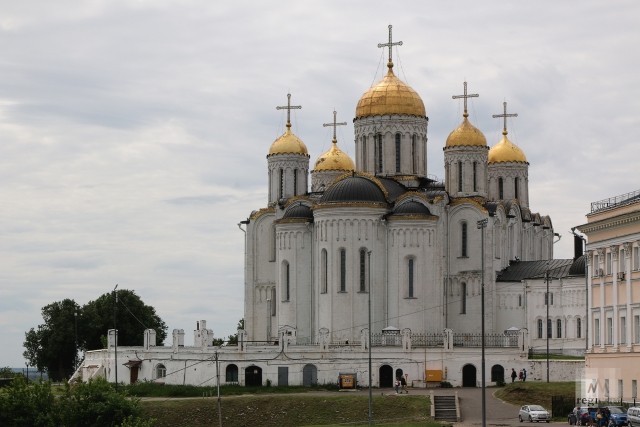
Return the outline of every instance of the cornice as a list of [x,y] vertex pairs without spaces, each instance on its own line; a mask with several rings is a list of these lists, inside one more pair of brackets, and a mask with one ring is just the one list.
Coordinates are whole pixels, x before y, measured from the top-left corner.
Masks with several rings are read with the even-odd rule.
[[576,227],[578,230],[586,234],[607,229],[610,229],[629,224],[636,222],[640,223],[640,212],[632,212],[627,214],[612,218],[605,219],[591,223],[589,223]]

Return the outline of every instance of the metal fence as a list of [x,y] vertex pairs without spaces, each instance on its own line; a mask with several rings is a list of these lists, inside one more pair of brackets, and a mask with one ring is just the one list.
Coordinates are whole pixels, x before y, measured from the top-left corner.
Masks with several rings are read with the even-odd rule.
[[[518,347],[518,335],[494,334],[485,334],[485,338],[484,343],[485,347],[503,348],[508,347]],[[454,347],[482,347],[482,334],[477,334],[453,333],[453,339]]]

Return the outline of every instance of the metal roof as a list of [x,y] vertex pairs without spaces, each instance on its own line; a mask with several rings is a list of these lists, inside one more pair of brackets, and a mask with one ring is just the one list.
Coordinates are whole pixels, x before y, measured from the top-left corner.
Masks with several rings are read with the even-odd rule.
[[569,276],[569,270],[574,261],[571,259],[555,259],[551,260],[531,261],[520,261],[512,262],[510,266],[499,272],[495,282],[518,282],[523,280],[536,278],[540,279],[545,277],[545,273],[549,270],[549,276],[555,279],[562,278]]

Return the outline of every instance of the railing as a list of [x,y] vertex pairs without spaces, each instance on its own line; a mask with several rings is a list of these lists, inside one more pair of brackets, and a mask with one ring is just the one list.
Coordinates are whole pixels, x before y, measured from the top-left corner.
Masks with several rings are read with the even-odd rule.
[[413,334],[411,337],[412,343],[412,347],[439,347],[444,346],[444,337],[443,333],[427,333],[425,334]]
[[603,210],[610,208],[627,204],[640,199],[640,190],[635,191],[610,198],[594,202],[591,203],[591,213],[597,212]]
[[[503,348],[508,347],[518,347],[518,335],[494,334],[485,334],[485,338],[484,343],[485,347]],[[458,334],[454,333],[453,335],[454,347],[482,347],[482,334]]]

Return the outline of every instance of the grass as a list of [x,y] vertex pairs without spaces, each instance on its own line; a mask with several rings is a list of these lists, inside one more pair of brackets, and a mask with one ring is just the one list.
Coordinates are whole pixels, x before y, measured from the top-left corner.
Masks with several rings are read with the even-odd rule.
[[547,408],[551,408],[551,404],[552,396],[562,396],[575,401],[575,394],[578,383],[574,382],[516,382],[509,384],[502,388],[498,389],[495,393],[496,397],[518,406],[526,404],[539,404]]
[[[558,354],[553,354],[549,353],[549,360],[585,360],[585,356],[577,356]],[[546,360],[547,358],[546,353],[534,353],[529,356],[529,360]]]
[[[214,386],[201,387],[188,385],[168,385],[151,382],[139,382],[131,385],[121,386],[130,396],[143,397],[212,397],[217,396],[217,388]],[[304,393],[312,391],[338,391],[337,384],[311,387],[280,386],[262,387],[246,387],[238,385],[224,385],[220,387],[220,396],[228,396],[266,394],[281,394]]]

